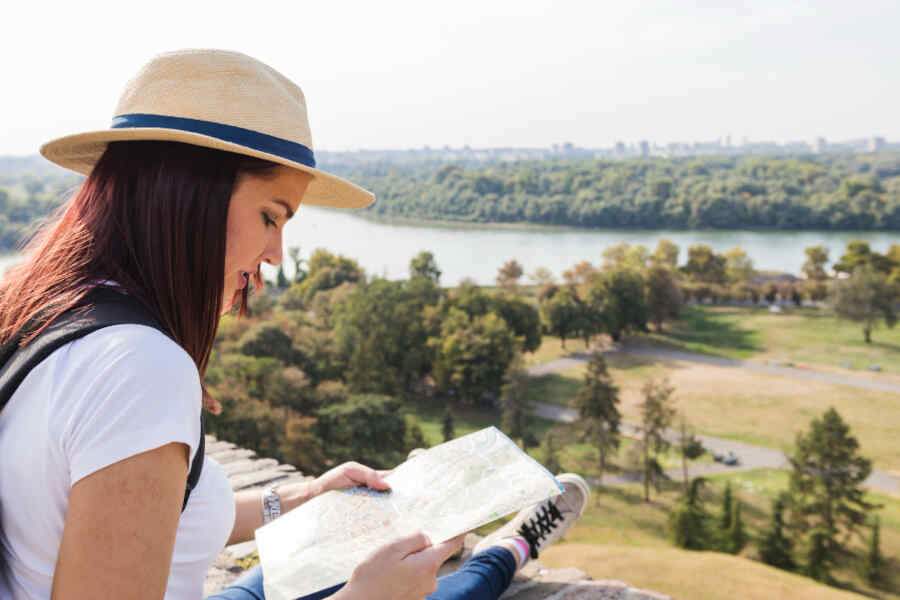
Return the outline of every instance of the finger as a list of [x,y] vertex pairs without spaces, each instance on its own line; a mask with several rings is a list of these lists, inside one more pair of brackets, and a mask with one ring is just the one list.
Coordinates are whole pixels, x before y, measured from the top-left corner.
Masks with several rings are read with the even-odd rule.
[[414,533],[404,536],[388,544],[387,547],[390,551],[403,558],[431,547],[431,541],[423,532],[419,531]]
[[357,483],[363,484],[370,488],[378,490],[385,490],[390,489],[390,485],[384,480],[382,475],[377,471],[371,468],[358,464],[354,464],[349,466],[345,474],[351,479]]
[[409,557],[409,559],[422,562],[427,563],[428,567],[436,570],[454,554],[462,545],[466,534],[461,535],[436,545],[424,549]]

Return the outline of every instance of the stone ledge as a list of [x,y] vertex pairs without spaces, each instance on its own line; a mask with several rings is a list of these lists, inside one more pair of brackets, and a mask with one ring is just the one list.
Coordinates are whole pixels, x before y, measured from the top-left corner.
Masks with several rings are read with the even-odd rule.
[[[506,600],[671,600],[668,596],[630,587],[624,582],[612,580],[593,580],[584,572],[576,568],[547,569],[537,561],[532,561],[517,574],[511,586],[501,597]],[[260,488],[276,481],[291,481],[313,479],[300,473],[292,465],[279,465],[274,459],[258,458],[254,452],[214,438],[208,435],[206,439],[207,456],[221,464],[235,490]],[[254,541],[228,546],[216,559],[207,574],[204,592],[208,595],[221,590],[237,578],[244,571],[238,562],[256,550],[256,545]],[[466,538],[463,554],[459,559],[449,561],[440,569],[442,575],[455,571],[471,555],[471,551],[480,538],[470,533]]]

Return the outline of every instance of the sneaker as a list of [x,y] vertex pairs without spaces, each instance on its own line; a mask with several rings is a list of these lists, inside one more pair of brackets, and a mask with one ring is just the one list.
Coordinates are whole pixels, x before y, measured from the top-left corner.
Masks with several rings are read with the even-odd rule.
[[521,510],[511,521],[479,542],[473,550],[473,555],[492,546],[502,539],[521,535],[529,544],[531,558],[536,559],[541,551],[560,539],[582,515],[590,497],[590,488],[583,478],[576,474],[566,473],[556,476],[557,481],[564,487],[562,493],[545,501]]

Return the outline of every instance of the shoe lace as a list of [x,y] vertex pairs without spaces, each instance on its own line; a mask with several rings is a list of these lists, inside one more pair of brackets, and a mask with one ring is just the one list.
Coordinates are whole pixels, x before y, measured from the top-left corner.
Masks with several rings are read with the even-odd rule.
[[542,540],[552,532],[559,524],[563,520],[563,516],[553,501],[549,501],[540,508],[532,518],[522,524],[517,531],[529,544],[531,558],[535,560],[538,556],[537,549]]

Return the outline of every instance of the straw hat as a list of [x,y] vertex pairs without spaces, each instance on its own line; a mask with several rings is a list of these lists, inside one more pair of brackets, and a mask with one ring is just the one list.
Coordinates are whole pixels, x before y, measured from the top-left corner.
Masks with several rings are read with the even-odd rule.
[[373,194],[343,179],[316,169],[304,95],[298,86],[268,65],[238,52],[209,49],[190,49],[161,54],[155,57],[128,82],[118,102],[110,128],[66,136],[45,143],[39,150],[45,158],[63,167],[87,175],[103,153],[108,142],[131,140],[159,140],[180,142],[257,157],[307,172],[314,176],[303,199],[304,204],[351,208],[366,207],[375,201]]

